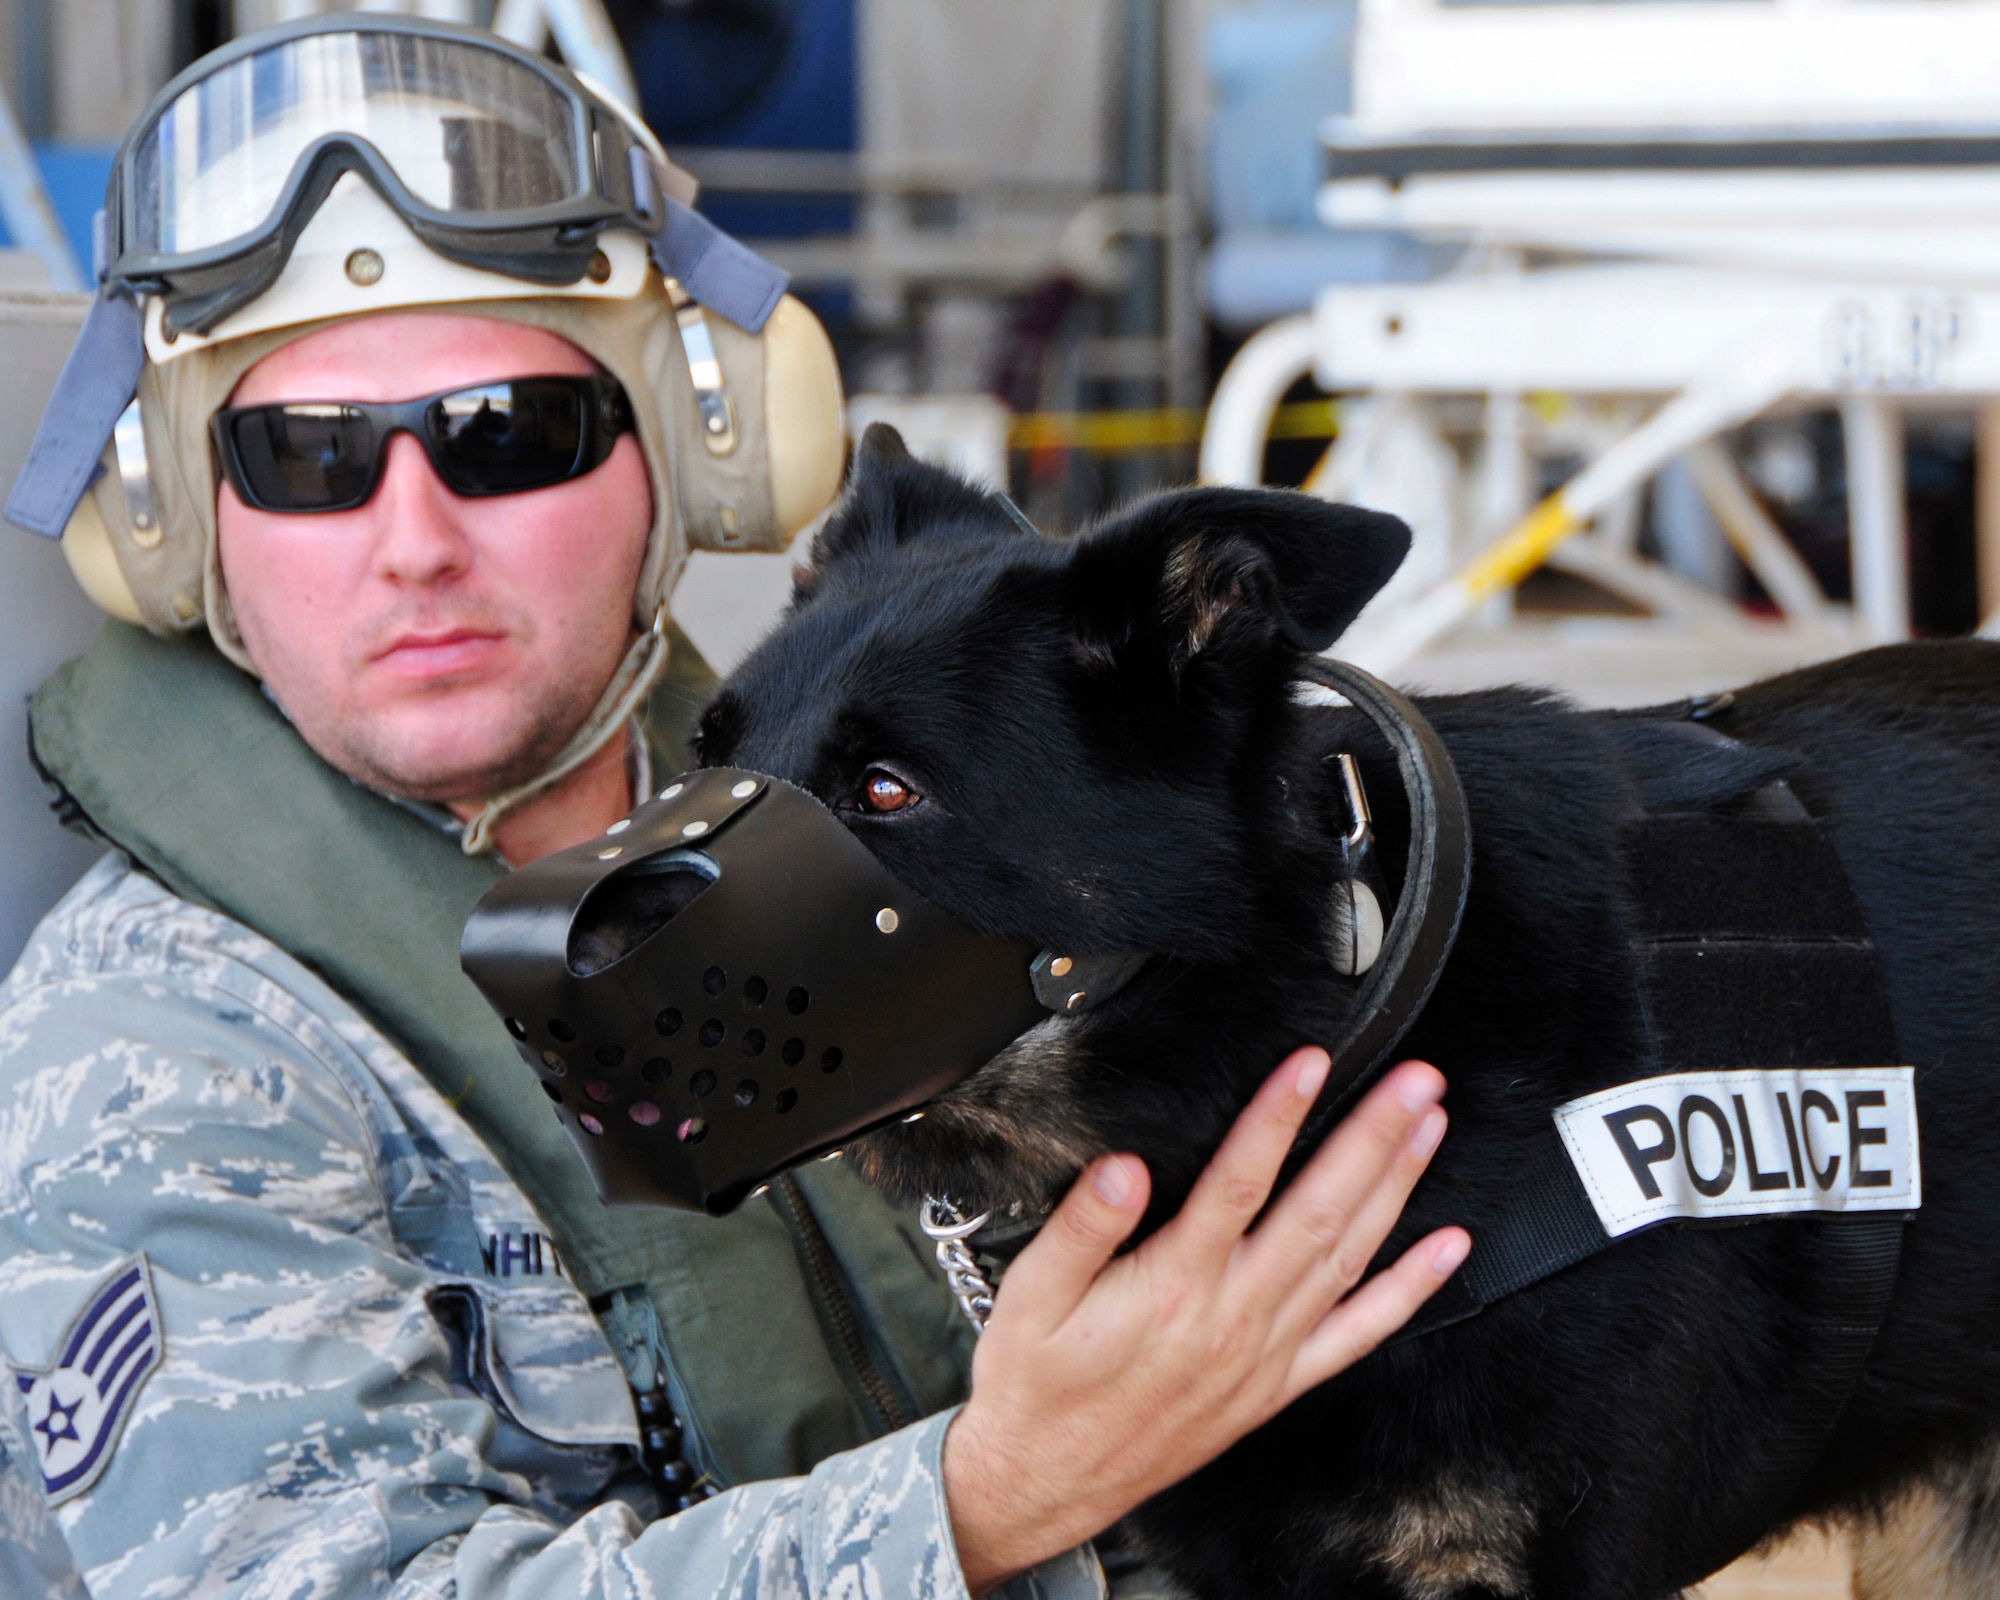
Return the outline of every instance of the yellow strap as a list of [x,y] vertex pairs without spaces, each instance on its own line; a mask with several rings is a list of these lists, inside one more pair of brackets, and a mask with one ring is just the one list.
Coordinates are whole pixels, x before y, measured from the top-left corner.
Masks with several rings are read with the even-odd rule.
[[1466,566],[1456,581],[1474,602],[1514,584],[1541,565],[1553,549],[1583,525],[1584,519],[1576,515],[1566,503],[1561,490],[1541,502],[1511,530]]

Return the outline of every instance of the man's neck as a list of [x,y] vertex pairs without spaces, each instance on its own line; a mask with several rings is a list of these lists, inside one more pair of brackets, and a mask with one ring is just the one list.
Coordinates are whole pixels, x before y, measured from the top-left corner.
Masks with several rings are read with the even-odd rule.
[[[599,835],[635,804],[629,755],[632,735],[629,726],[610,739],[578,769],[553,786],[510,811],[496,823],[492,831],[493,848],[508,865],[516,868]],[[463,820],[478,810],[477,804],[455,802],[448,809]]]

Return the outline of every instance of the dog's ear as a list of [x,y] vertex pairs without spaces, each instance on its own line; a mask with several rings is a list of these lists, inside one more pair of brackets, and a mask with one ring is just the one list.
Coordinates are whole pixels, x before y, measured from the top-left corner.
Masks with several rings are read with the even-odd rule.
[[1394,516],[1327,502],[1292,491],[1209,488],[1165,494],[1145,500],[1078,541],[1070,566],[1072,616],[1079,650],[1085,657],[1126,663],[1136,651],[1156,655],[1174,681],[1197,656],[1247,649],[1315,653],[1330,647],[1393,573],[1410,547],[1409,528]]
[[1021,530],[999,499],[951,471],[913,457],[895,427],[875,422],[866,429],[857,447],[845,495],[813,542],[812,565],[821,571],[848,558],[874,550],[887,549],[916,540],[1019,535]]

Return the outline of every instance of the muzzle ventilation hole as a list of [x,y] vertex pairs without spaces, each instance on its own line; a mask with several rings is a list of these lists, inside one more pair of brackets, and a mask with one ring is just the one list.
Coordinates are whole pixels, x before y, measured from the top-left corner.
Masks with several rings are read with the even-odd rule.
[[755,1057],[761,1054],[766,1046],[766,1035],[760,1030],[752,1028],[745,1031],[741,1041],[742,1051],[746,1057]]
[[682,1015],[678,1008],[670,1006],[660,1011],[655,1017],[654,1026],[657,1033],[664,1037],[671,1037],[679,1031],[683,1022]]
[[739,1083],[733,1093],[734,1102],[738,1107],[747,1109],[755,1103],[759,1093],[759,1085],[755,1080],[746,1078]]
[[842,1064],[844,1058],[842,1050],[837,1046],[829,1046],[822,1054],[820,1060],[820,1066],[823,1073],[831,1073],[837,1070]]
[[693,1117],[682,1122],[677,1129],[677,1137],[679,1141],[690,1145],[699,1143],[706,1137],[707,1127],[705,1120],[699,1117]]
[[785,1040],[780,1052],[781,1059],[787,1067],[796,1067],[802,1061],[805,1053],[804,1041],[796,1036]]
[[[584,978],[603,971],[637,950],[704,892],[720,875],[714,861],[698,852],[682,849],[639,861],[603,880],[591,891],[571,924],[567,953],[569,970]],[[711,969],[705,981],[720,977],[719,969]]]
[[560,1017],[548,1020],[547,1030],[551,1037],[562,1043],[573,1043],[577,1037],[576,1031],[570,1023]]
[[795,1089],[787,1087],[780,1090],[774,1097],[773,1104],[775,1111],[781,1114],[787,1113],[797,1104],[798,1094]]
[[689,1082],[689,1091],[698,1097],[704,1097],[714,1091],[717,1081],[715,1073],[707,1069],[702,1069],[693,1074]]
[[703,1022],[698,1036],[703,1046],[712,1048],[720,1044],[726,1035],[726,1026],[719,1018],[709,1018]]
[[808,1008],[810,1001],[809,991],[803,986],[794,986],[788,990],[785,1002],[788,1012],[795,1016],[803,1015]]
[[655,1057],[645,1061],[640,1070],[640,1076],[648,1085],[657,1085],[667,1081],[673,1071],[673,1063],[669,1058]]
[[753,976],[745,980],[742,991],[746,1003],[751,1006],[762,1006],[768,995],[768,985],[761,976]]

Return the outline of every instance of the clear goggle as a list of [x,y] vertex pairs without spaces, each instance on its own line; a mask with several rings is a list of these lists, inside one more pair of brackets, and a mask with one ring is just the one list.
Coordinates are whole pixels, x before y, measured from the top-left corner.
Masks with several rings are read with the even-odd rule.
[[51,538],[61,537],[134,393],[152,339],[206,334],[280,284],[296,247],[323,207],[332,219],[353,196],[352,178],[378,194],[426,250],[451,263],[558,292],[617,280],[618,241],[597,242],[610,229],[638,234],[651,263],[693,301],[756,335],[784,297],[788,276],[693,211],[694,181],[670,163],[642,124],[567,71],[482,31],[414,17],[349,14],[305,20],[249,36],[205,57],[164,88],[119,151],[98,225],[98,292],[5,506],[10,521]]
[[204,332],[275,281],[306,223],[344,173],[353,172],[377,190],[428,247],[451,260],[554,287],[575,284],[588,270],[598,234],[617,225],[651,236],[663,225],[667,195],[691,200],[693,187],[625,113],[562,70],[487,33],[417,18],[347,14],[265,31],[206,58],[164,90],[120,150],[107,205],[108,282],[164,299],[169,330]]

